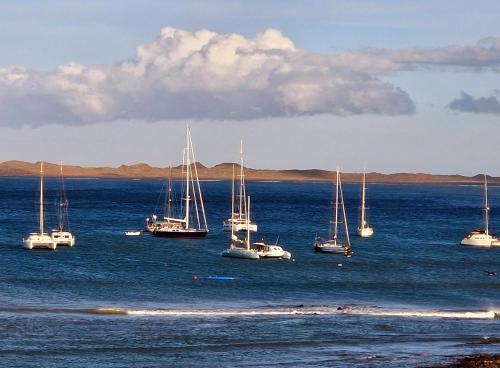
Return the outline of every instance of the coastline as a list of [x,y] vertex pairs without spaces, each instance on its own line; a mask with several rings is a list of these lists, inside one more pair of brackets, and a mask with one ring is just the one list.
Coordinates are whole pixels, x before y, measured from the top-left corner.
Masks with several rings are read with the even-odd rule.
[[[170,168],[158,168],[142,163],[130,165],[122,165],[118,167],[86,167],[70,165],[64,165],[63,170],[66,178],[95,179],[164,179],[169,177]],[[375,184],[423,184],[472,185],[482,184],[483,176],[479,174],[474,176],[452,175],[443,175],[420,173],[395,173],[387,174],[373,172],[367,173],[368,183]],[[331,182],[335,177],[335,171],[315,169],[294,169],[278,170],[245,168],[246,177],[247,181],[270,182]],[[7,161],[0,164],[0,177],[39,177],[39,162],[33,163],[18,161]],[[209,168],[197,162],[197,168],[200,180],[208,181],[225,180],[231,180],[233,163],[222,163]],[[46,177],[59,177],[60,168],[58,164],[44,163],[44,173]],[[347,183],[361,183],[362,173],[342,173],[343,181]],[[172,179],[176,180],[182,178],[181,165],[171,168]],[[488,177],[489,184],[500,184],[500,177]],[[233,166],[239,167],[238,163]]]

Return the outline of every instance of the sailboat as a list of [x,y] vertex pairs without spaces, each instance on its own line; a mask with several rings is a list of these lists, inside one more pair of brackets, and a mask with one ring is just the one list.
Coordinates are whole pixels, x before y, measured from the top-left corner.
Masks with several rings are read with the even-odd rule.
[[68,246],[72,247],[75,243],[75,236],[69,231],[68,212],[68,207],[69,203],[66,194],[64,181],[62,163],[60,169],[60,179],[59,196],[56,202],[56,209],[58,220],[58,228],[52,230],[51,236],[53,241],[58,245],[64,246]]
[[57,245],[53,240],[50,235],[44,232],[44,202],[43,169],[43,161],[40,164],[40,182],[39,215],[39,232],[30,233],[27,239],[23,239],[23,247],[27,249],[41,248],[45,248],[55,250]]
[[[229,247],[220,254],[224,257],[228,257],[257,260],[260,259],[256,249],[251,249],[250,244],[251,244],[250,233],[250,227],[246,225],[246,238],[243,240],[239,239],[235,232],[235,227],[231,225],[231,237]],[[231,200],[231,212],[232,216],[231,219],[234,220],[235,218],[234,191],[234,165],[233,167],[232,187]],[[250,211],[250,197],[245,198],[245,206],[249,215]],[[249,220],[249,216],[247,216],[245,220],[248,224]]]
[[[325,240],[320,237],[316,236],[314,244],[314,251],[320,252],[338,254],[348,256],[352,256],[353,252],[351,248],[344,202],[343,197],[339,168],[337,166],[336,175],[336,190],[334,214],[334,221],[330,223],[330,230],[329,239]],[[342,238],[342,232],[338,225],[343,223],[344,227],[345,242]],[[343,218],[339,221],[339,206],[341,210],[340,216]]]
[[360,218],[359,225],[357,229],[357,235],[361,237],[370,237],[374,234],[374,230],[372,226],[367,222],[366,209],[366,174],[367,173],[363,172],[362,189],[362,196],[360,212]]
[[[172,171],[170,166],[169,168],[169,172],[168,187],[167,192],[165,196],[165,200],[163,220],[159,220],[157,215],[154,213],[150,218],[146,218],[146,222],[145,231],[151,233],[158,227],[162,227],[167,226],[168,219],[173,217],[172,210],[172,205],[173,201],[172,194]],[[155,209],[155,213],[159,201],[162,196],[164,187],[163,186],[160,195],[158,199],[157,206]]]
[[461,245],[483,247],[490,247],[495,242],[494,246],[497,246],[498,242],[496,235],[489,233],[489,211],[490,211],[488,199],[488,193],[487,178],[484,174],[484,209],[483,207],[484,215],[484,230],[474,230],[469,233],[460,243]]
[[[183,160],[184,188],[183,188],[185,196],[183,199],[184,204],[183,209],[183,217],[165,216],[164,221],[157,224],[152,233],[155,237],[184,238],[205,238],[208,232],[205,212],[201,190],[192,143],[190,128],[186,128],[186,147],[184,150]],[[191,221],[192,212],[194,213],[197,221]]]
[[235,231],[246,231],[248,226],[250,231],[255,232],[257,231],[257,224],[253,223],[250,219],[249,214],[246,207],[246,200],[245,177],[244,171],[243,148],[243,142],[241,139],[240,146],[240,178],[238,199],[239,203],[236,213],[232,214],[231,218],[230,218],[223,222],[223,230],[230,231],[234,227]]

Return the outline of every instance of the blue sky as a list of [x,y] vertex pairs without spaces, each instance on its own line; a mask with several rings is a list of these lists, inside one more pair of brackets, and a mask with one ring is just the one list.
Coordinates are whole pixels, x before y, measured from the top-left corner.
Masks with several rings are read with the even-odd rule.
[[495,145],[500,135],[500,24],[500,3],[493,1],[311,1],[260,1],[246,2],[224,1],[142,1],[0,1],[0,136],[0,161],[16,159],[30,161],[43,160],[90,166],[112,166],[142,162],[161,167],[179,163],[182,153],[183,131],[187,122],[192,128],[197,159],[208,165],[237,160],[240,136],[245,140],[248,166],[263,168],[333,168],[338,164],[346,171],[359,171],[366,165],[369,171],[389,172],[422,172],[473,175],[480,172],[500,175]]

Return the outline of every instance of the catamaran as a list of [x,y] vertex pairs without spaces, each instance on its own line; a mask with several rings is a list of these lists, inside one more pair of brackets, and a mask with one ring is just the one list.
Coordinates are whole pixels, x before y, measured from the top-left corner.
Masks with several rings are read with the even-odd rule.
[[[250,245],[251,243],[250,235],[251,231],[249,226],[246,227],[246,238],[242,241],[236,234],[234,225],[230,227],[231,235],[229,247],[220,254],[224,257],[228,257],[257,260],[261,258],[260,257],[256,249],[251,249]],[[231,202],[231,213],[232,215],[231,219],[234,220],[235,219],[234,188],[234,165],[233,167],[232,185]],[[245,206],[249,214],[250,212],[250,197],[245,197]],[[247,216],[245,220],[248,224],[249,220],[249,216]]]
[[68,209],[69,203],[66,194],[65,186],[64,181],[62,163],[60,169],[60,178],[59,195],[56,201],[56,209],[58,220],[58,228],[52,230],[51,236],[53,241],[58,245],[63,246],[68,246],[73,247],[75,243],[75,237],[69,229],[68,213]]
[[240,146],[240,170],[239,193],[237,197],[239,204],[236,213],[232,214],[231,218],[230,218],[223,222],[223,230],[230,231],[234,227],[235,231],[246,231],[248,226],[250,231],[255,232],[257,231],[257,225],[250,220],[249,213],[246,207],[246,198],[245,177],[244,170],[243,147],[243,142],[241,139]]
[[44,248],[55,250],[57,245],[53,240],[50,235],[44,232],[44,197],[43,174],[43,161],[40,164],[40,182],[39,215],[39,232],[30,233],[27,239],[23,239],[23,245],[25,249]]
[[[320,237],[316,236],[314,244],[314,251],[320,252],[338,254],[348,256],[352,256],[353,252],[351,247],[344,202],[339,169],[337,166],[336,175],[336,189],[334,215],[334,222],[330,221],[329,239],[325,240]],[[343,223],[344,227],[344,235],[338,225]],[[339,207],[341,207],[341,212],[342,220],[339,219]],[[343,239],[343,235],[345,236],[345,240]]]
[[[183,156],[183,173],[185,176],[183,192],[185,196],[183,199],[184,204],[183,213],[183,217],[165,216],[164,221],[157,223],[152,233],[155,237],[184,238],[205,238],[208,232],[207,224],[203,200],[197,170],[195,157],[192,145],[192,141],[190,129],[186,128],[186,145]],[[192,211],[194,214],[197,221],[192,221]]]
[[360,213],[360,218],[359,225],[357,229],[357,235],[361,237],[370,237],[374,234],[374,230],[372,226],[371,227],[367,220],[366,209],[366,174],[367,173],[363,172],[362,189],[362,195]]
[[496,235],[489,232],[489,211],[490,211],[488,199],[488,193],[487,178],[484,174],[484,209],[483,207],[484,215],[484,230],[474,230],[469,233],[460,243],[461,245],[483,247],[487,247],[496,246],[500,245]]

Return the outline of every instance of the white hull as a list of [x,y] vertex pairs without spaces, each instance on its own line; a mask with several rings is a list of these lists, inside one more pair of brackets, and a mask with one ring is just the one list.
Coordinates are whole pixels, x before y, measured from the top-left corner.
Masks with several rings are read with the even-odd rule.
[[223,251],[221,254],[224,257],[228,257],[246,259],[258,260],[260,257],[255,249],[250,249],[233,247],[234,248],[229,248]]
[[283,250],[282,246],[276,245],[268,245],[264,243],[255,243],[253,244],[260,258],[267,258],[286,259],[288,260],[292,258],[292,256],[290,252]]
[[372,227],[365,227],[363,228],[358,228],[357,231],[357,235],[361,237],[371,237],[374,233],[374,231]]
[[125,231],[125,235],[128,236],[139,236],[141,235],[141,231]]
[[[247,229],[252,232],[257,232],[258,228],[257,224],[251,223],[248,224],[248,227],[245,220],[241,220],[241,221],[236,220],[233,224],[233,230],[236,232],[240,232],[247,231]],[[228,221],[224,221],[223,226],[223,230],[226,231],[231,231],[231,219],[226,220]]]
[[354,253],[349,245],[345,244],[335,243],[337,242],[333,241],[324,241],[326,242],[318,241],[314,242],[314,250],[317,252],[328,253],[347,256],[349,257],[353,255]]
[[500,247],[500,240],[496,239],[497,240],[493,240],[491,243],[491,247]]
[[27,239],[23,239],[23,247],[30,250],[33,249],[45,249],[56,250],[57,245],[48,234],[31,233]]
[[463,239],[460,243],[462,245],[468,246],[483,247],[491,247],[493,242],[498,242],[497,236],[493,236],[489,234],[487,236],[485,233],[481,232],[472,232]]
[[75,244],[75,237],[71,232],[63,231],[57,231],[57,230],[52,232],[51,237],[53,241],[56,245],[73,247]]

